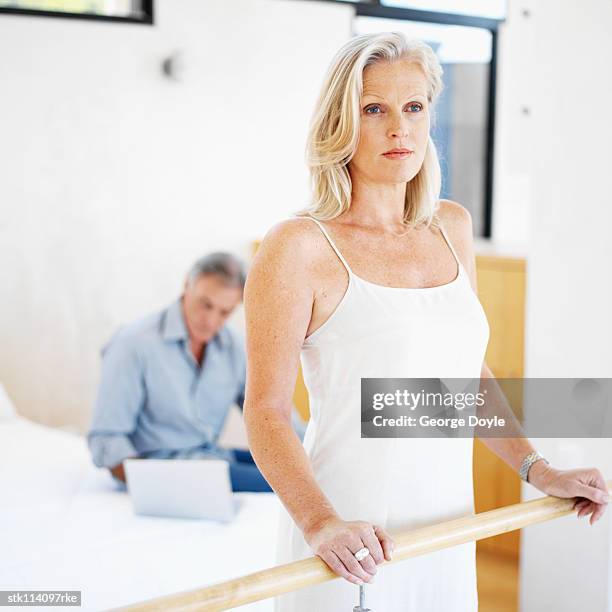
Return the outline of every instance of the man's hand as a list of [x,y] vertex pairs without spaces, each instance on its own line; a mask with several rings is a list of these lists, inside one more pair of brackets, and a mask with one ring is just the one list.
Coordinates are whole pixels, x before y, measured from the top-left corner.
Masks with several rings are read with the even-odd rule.
[[112,468],[109,468],[110,471],[112,475],[125,483],[126,481],[123,463],[121,463],[116,466]]
[[543,460],[534,463],[530,468],[528,477],[529,483],[546,494],[562,498],[577,497],[573,509],[578,510],[577,518],[591,514],[590,524],[592,525],[603,516],[609,501],[609,495],[606,483],[603,476],[597,468],[583,468],[568,470],[558,470],[547,465]]

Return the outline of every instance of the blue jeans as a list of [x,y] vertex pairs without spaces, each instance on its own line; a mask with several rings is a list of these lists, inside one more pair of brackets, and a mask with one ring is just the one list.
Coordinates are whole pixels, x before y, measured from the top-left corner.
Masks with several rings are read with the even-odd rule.
[[249,450],[237,449],[231,449],[234,455],[234,461],[230,463],[230,474],[233,491],[268,492],[272,492],[272,489],[254,462],[251,452]]
[[225,459],[229,464],[231,484],[233,492],[272,492],[271,488],[257,467],[249,450],[223,448],[216,446],[207,446],[180,450],[164,450],[154,451],[142,454],[141,457],[148,458],[177,459]]

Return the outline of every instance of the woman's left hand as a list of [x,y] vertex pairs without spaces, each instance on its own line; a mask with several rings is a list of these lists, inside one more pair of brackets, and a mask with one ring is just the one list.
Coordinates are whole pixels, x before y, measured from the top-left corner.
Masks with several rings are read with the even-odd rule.
[[578,497],[572,509],[578,509],[577,518],[591,514],[590,524],[592,525],[603,516],[610,499],[605,479],[599,470],[595,468],[583,468],[567,470],[559,470],[551,467],[541,460],[534,463],[530,468],[528,477],[529,483],[546,494],[562,498]]

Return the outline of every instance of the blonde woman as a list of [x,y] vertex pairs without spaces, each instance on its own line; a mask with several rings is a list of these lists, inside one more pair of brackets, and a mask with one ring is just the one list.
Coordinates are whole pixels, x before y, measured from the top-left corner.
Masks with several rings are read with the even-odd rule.
[[[355,37],[343,46],[333,60],[316,107],[309,136],[308,157],[313,183],[312,206],[275,225],[266,235],[254,261],[245,288],[248,369],[244,414],[251,451],[257,464],[285,507],[279,534],[279,564],[317,554],[341,578],[277,597],[276,612],[349,611],[357,600],[356,584],[367,582],[367,605],[377,612],[476,612],[475,544],[471,542],[384,567],[377,574],[377,566],[393,557],[393,531],[417,527],[473,513],[472,439],[360,438],[360,382],[362,377],[475,378],[492,375],[484,362],[490,328],[476,294],[475,265],[470,214],[461,204],[439,199],[440,169],[430,130],[433,107],[442,87],[442,70],[433,51],[424,43],[406,39],[396,32]],[[528,471],[529,482],[545,493],[566,497],[582,496],[579,513],[591,514],[591,523],[601,517],[607,505],[605,480],[597,469],[561,471],[539,459]],[[292,398],[300,357],[310,399],[311,417],[302,446],[290,424]],[[526,439],[497,439],[489,446],[516,470],[534,449]]]

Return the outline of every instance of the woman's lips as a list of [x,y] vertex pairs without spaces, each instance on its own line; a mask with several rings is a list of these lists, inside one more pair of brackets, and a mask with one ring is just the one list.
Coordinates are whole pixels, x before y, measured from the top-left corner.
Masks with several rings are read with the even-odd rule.
[[412,151],[409,151],[405,152],[400,152],[386,153],[382,155],[388,159],[398,160],[405,159],[414,153]]

